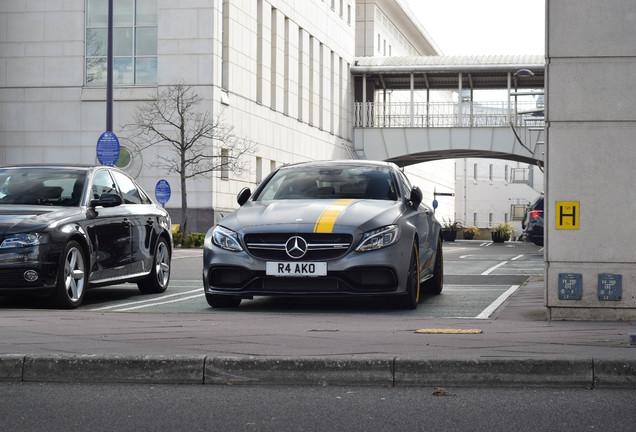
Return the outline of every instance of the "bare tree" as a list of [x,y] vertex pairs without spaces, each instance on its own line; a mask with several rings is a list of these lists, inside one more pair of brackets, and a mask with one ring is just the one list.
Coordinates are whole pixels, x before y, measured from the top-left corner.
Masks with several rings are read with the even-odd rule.
[[188,212],[187,195],[187,180],[201,176],[209,177],[216,171],[224,171],[240,174],[247,168],[244,156],[255,152],[255,144],[247,139],[238,137],[234,134],[233,127],[222,120],[220,114],[213,118],[208,111],[196,110],[202,99],[188,86],[178,84],[169,87],[158,93],[157,97],[142,104],[135,111],[132,122],[124,125],[124,129],[130,132],[128,138],[137,152],[161,144],[167,145],[169,151],[164,153],[158,151],[155,162],[149,165],[166,170],[168,174],[178,173],[180,177],[181,194],[182,232],[187,233]]

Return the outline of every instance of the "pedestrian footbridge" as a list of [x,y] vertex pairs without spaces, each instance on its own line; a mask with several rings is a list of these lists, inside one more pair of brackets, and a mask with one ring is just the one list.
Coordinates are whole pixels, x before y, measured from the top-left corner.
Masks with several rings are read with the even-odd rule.
[[[402,166],[440,159],[476,157],[504,159],[542,165],[545,157],[544,130],[544,61],[542,56],[482,56],[478,57],[441,57],[359,58],[351,69],[355,84],[354,125],[354,148],[361,158],[392,161]],[[498,101],[484,101],[491,94],[497,95]]]

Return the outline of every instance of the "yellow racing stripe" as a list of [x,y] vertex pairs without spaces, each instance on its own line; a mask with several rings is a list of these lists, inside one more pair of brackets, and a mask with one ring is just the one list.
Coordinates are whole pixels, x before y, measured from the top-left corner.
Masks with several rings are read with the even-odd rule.
[[336,220],[339,215],[354,199],[340,199],[335,201],[326,207],[320,215],[315,225],[314,230],[315,233],[331,233]]

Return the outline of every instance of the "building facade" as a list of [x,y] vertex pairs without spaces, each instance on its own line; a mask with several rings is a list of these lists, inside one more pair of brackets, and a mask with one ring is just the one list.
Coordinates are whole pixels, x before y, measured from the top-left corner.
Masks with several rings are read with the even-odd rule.
[[[197,109],[219,117],[233,128],[234,135],[255,142],[255,151],[246,160],[247,169],[243,174],[221,173],[188,181],[189,228],[201,233],[236,206],[235,196],[243,186],[254,187],[272,170],[281,165],[308,160],[357,158],[352,145],[352,87],[349,70],[358,55],[436,54],[436,47],[399,0],[315,0],[298,2],[287,0],[204,0],[181,3],[167,0],[114,0],[113,73],[114,84],[113,131],[119,137],[123,155],[116,164],[133,175],[151,194],[158,179],[167,179],[173,192],[166,206],[171,211],[175,223],[179,223],[180,196],[179,177],[154,167],[158,155],[166,156],[171,150],[164,144],[136,153],[125,129],[138,106],[172,84],[185,84],[203,99]],[[64,1],[10,0],[0,6],[1,37],[0,42],[0,164],[37,163],[97,164],[96,143],[106,124],[107,0],[68,0]],[[409,170],[415,184],[439,180],[452,187],[452,164],[445,162]],[[424,186],[426,200],[432,201],[433,186]]]

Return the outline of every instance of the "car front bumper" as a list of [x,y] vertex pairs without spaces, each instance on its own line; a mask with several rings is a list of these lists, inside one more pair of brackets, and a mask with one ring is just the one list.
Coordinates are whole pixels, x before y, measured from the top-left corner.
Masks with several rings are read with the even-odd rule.
[[[46,291],[54,289],[56,282],[58,265],[56,261],[42,259],[39,247],[31,247],[0,251],[0,294],[9,294],[38,291]],[[37,278],[32,277],[37,274]]]
[[226,251],[206,241],[204,256],[203,281],[206,294],[229,294],[243,297],[312,295],[319,296],[401,294],[406,293],[406,281],[412,244],[400,241],[393,245],[379,250],[359,253],[352,251],[337,259],[326,260],[327,272],[325,276],[300,277],[286,276],[268,276],[266,272],[267,260],[253,257],[246,252],[232,252]]

